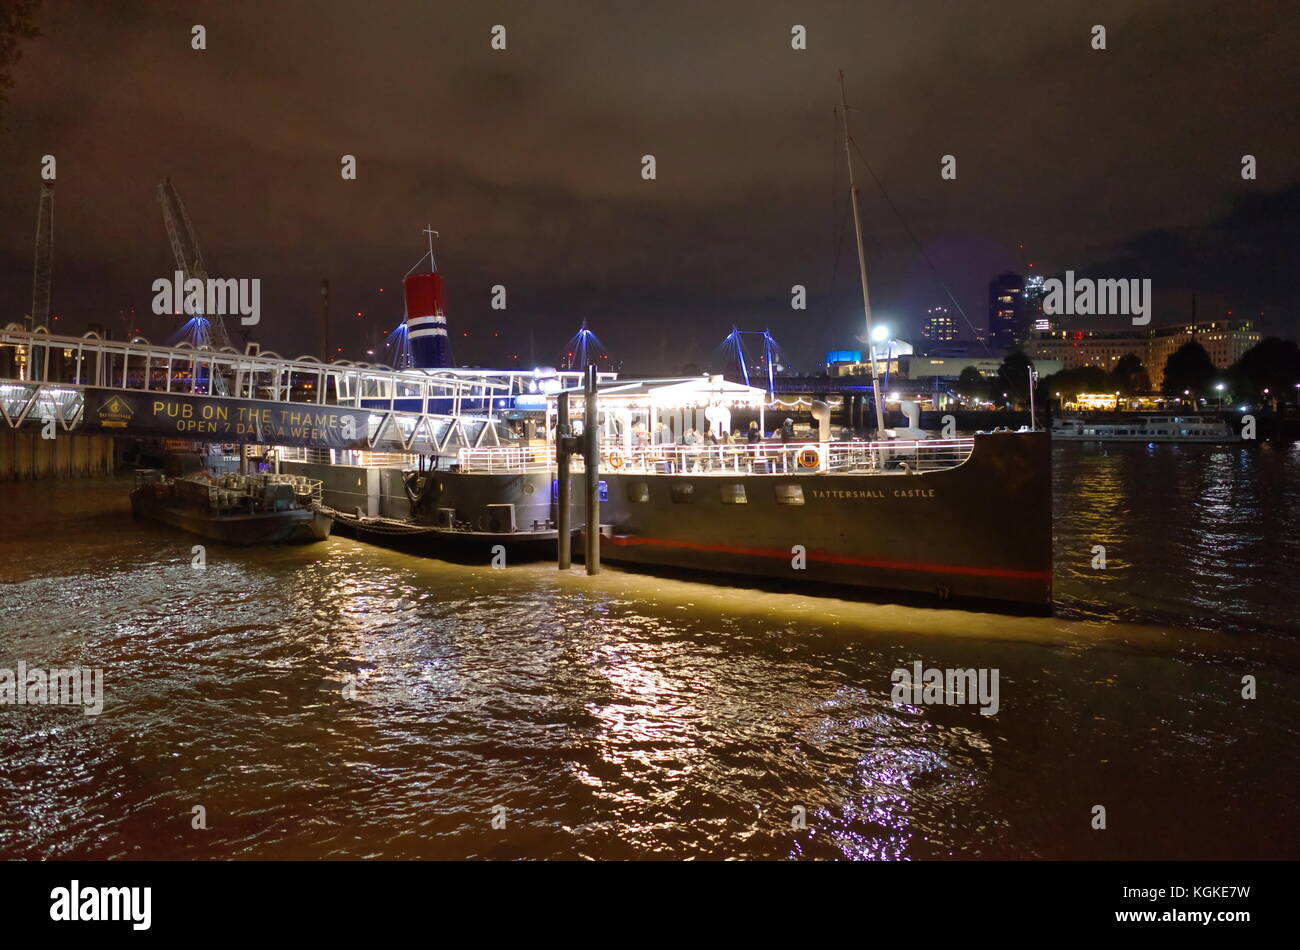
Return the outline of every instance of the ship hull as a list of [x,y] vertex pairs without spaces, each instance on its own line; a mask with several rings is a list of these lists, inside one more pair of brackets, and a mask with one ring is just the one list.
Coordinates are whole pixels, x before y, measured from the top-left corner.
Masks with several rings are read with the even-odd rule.
[[[804,584],[830,585],[1020,605],[1049,612],[1052,586],[1051,479],[1047,433],[1003,433],[978,437],[971,458],[956,468],[910,475],[748,475],[735,477],[601,474],[609,482],[607,502],[602,505],[602,559],[615,563],[719,574],[756,576]],[[791,495],[802,496],[802,504],[788,504]],[[672,486],[691,483],[689,492]]]
[[[772,579],[810,588],[824,585],[917,595],[927,602],[970,601],[1034,612],[1050,612],[1052,598],[1051,466],[1048,432],[1020,432],[977,435],[970,458],[954,468],[910,474],[638,474],[601,471],[602,559],[643,569]],[[474,521],[487,504],[517,503],[532,516],[541,501],[552,496],[551,473],[512,476],[439,473],[436,505],[455,510],[457,518]],[[575,498],[581,498],[581,475],[575,475]],[[583,525],[586,517],[577,509],[572,524]]]

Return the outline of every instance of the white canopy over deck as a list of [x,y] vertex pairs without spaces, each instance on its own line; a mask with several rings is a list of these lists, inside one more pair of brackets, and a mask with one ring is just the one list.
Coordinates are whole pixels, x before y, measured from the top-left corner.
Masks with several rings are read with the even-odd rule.
[[[701,440],[711,427],[721,438],[733,431],[732,412],[738,409],[758,411],[760,428],[764,428],[768,395],[764,389],[730,381],[717,375],[603,382],[598,385],[598,418],[602,431],[602,441],[609,445],[621,445],[629,454],[641,431],[652,444],[681,443],[688,429],[695,429]],[[580,387],[563,390],[569,394],[571,418],[580,423],[584,410],[585,393]],[[553,397],[547,404],[547,431],[549,440],[553,431],[555,408]]]

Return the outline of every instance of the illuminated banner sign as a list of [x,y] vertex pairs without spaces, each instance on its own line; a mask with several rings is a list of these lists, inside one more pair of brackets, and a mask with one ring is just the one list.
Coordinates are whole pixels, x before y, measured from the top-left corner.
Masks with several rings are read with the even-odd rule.
[[367,449],[368,410],[345,407],[172,394],[123,391],[87,388],[82,428],[118,434],[166,437],[218,443],[246,442],[255,444],[350,449]]

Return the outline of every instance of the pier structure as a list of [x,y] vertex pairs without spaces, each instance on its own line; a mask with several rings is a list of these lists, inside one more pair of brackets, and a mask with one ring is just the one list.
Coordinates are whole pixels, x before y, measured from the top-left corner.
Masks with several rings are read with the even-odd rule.
[[460,448],[500,445],[504,415],[544,407],[548,393],[581,383],[580,372],[460,369],[402,369],[345,361],[324,363],[308,355],[289,360],[250,342],[245,349],[155,345],[142,338],[120,341],[103,339],[93,332],[80,337],[51,334],[42,326],[30,331],[12,323],[0,331],[0,420],[6,427],[51,426],[57,432],[92,431],[118,436],[151,436],[209,442],[367,450],[428,455],[452,455]]

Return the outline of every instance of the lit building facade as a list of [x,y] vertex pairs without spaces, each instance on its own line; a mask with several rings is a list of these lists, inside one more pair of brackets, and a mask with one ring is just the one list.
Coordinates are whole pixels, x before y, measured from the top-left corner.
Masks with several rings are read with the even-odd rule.
[[1203,347],[1216,367],[1225,368],[1237,361],[1245,352],[1260,342],[1262,335],[1250,319],[1226,319],[1147,330],[1061,330],[1036,333],[1026,345],[1025,352],[1032,359],[1059,360],[1067,370],[1092,365],[1111,372],[1122,355],[1133,354],[1141,360],[1154,387],[1161,386],[1165,365],[1170,356],[1187,342],[1194,340]]
[[931,345],[951,342],[957,340],[959,335],[957,324],[947,307],[937,306],[928,309],[921,331],[921,335],[926,341],[927,345]]

